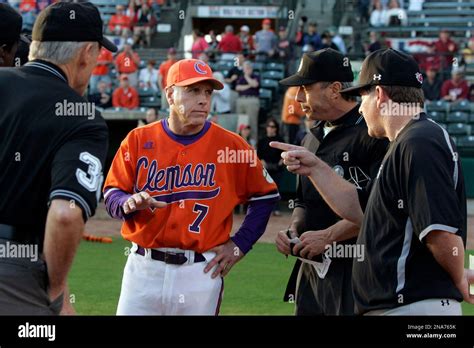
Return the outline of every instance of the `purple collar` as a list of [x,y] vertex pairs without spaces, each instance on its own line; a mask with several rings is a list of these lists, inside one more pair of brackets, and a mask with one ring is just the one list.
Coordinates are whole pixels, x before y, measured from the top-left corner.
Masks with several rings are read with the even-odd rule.
[[168,125],[167,118],[161,121],[164,130],[169,137],[175,141],[180,143],[181,144],[186,146],[192,144],[197,141],[204,136],[209,129],[212,123],[206,120],[204,125],[202,129],[198,133],[191,135],[179,135],[175,134],[170,130]]

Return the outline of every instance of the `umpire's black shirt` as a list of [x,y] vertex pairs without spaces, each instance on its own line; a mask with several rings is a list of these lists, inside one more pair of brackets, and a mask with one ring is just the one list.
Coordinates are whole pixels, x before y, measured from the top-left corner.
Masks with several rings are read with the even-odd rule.
[[[311,129],[311,133],[305,137],[303,145],[334,169],[336,173],[352,183],[357,187],[363,188],[367,186],[371,180],[376,174],[388,146],[388,141],[369,137],[365,121],[358,111],[359,104],[349,112],[339,119],[330,123],[321,120]],[[305,209],[305,231],[312,230],[323,230],[337,223],[341,218],[332,211],[307,177],[298,176],[297,198],[294,205]],[[344,242],[347,243],[355,243],[355,238]]]
[[[420,114],[418,118],[409,122],[391,143],[371,189],[365,210],[363,224],[357,242],[366,247],[365,258],[362,262],[353,262],[353,287],[357,314],[377,309],[388,309],[422,300],[436,298],[449,298],[462,301],[462,296],[452,281],[450,276],[435,259],[425,244],[425,238],[432,230],[443,230],[461,236],[465,245],[467,224],[466,200],[463,176],[455,146],[446,131],[436,123],[426,118],[426,114]],[[365,190],[359,190],[359,197],[363,207],[365,200]]]
[[99,112],[91,113],[89,107],[83,104],[87,101],[80,96],[68,85],[66,76],[60,68],[48,62],[37,60],[20,67],[0,69],[0,168],[0,224],[12,225],[21,230],[32,231],[43,239],[45,225],[49,202],[56,198],[65,199],[82,208],[84,220],[94,214],[103,181],[102,169],[107,149],[107,127]]

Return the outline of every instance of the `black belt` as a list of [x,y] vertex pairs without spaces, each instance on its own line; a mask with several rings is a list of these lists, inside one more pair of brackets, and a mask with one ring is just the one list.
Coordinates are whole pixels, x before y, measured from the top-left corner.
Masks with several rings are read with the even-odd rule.
[[[158,251],[160,250],[151,249],[151,258],[154,260],[161,261],[170,264],[181,265],[187,262],[188,260],[184,253],[166,252]],[[206,261],[205,257],[201,254],[196,252],[194,254],[194,262],[202,262]],[[145,255],[145,248],[139,246],[136,253],[143,256]]]
[[4,239],[13,241],[22,244],[40,244],[40,235],[36,234],[34,230],[29,228],[23,227],[11,226],[13,225],[0,224],[0,239]]

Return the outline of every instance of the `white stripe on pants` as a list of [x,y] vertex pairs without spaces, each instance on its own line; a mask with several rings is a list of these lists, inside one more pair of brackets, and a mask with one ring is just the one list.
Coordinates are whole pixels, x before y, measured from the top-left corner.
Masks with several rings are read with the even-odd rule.
[[223,279],[219,276],[212,280],[211,276],[216,267],[207,273],[203,272],[204,268],[215,255],[212,251],[203,254],[207,261],[180,265],[174,265],[151,259],[151,254],[147,251],[145,257],[132,251],[128,257],[124,272],[120,297],[117,310],[117,315],[216,315],[220,304],[223,287]]
[[364,314],[369,316],[374,315],[401,315],[405,316],[416,315],[436,315],[440,316],[447,315],[462,315],[461,303],[453,299],[428,299],[411,303],[410,304],[390,309],[383,309],[370,311]]

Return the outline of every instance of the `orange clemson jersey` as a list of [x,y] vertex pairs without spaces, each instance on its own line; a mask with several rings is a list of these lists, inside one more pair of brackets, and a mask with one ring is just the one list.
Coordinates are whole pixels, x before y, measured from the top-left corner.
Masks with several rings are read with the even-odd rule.
[[229,239],[232,226],[233,209],[238,204],[255,200],[274,199],[279,196],[275,183],[259,161],[254,150],[239,136],[213,123],[207,122],[199,134],[192,136],[193,141],[187,141],[186,136],[177,136],[170,131],[166,119],[132,130],[122,142],[120,147],[114,158],[104,186],[104,193],[115,188],[131,194],[144,191],[150,194],[154,199],[168,203],[167,208],[142,210],[123,222],[122,233],[124,238],[146,248],[170,247],[204,252],[220,244],[224,243]]

